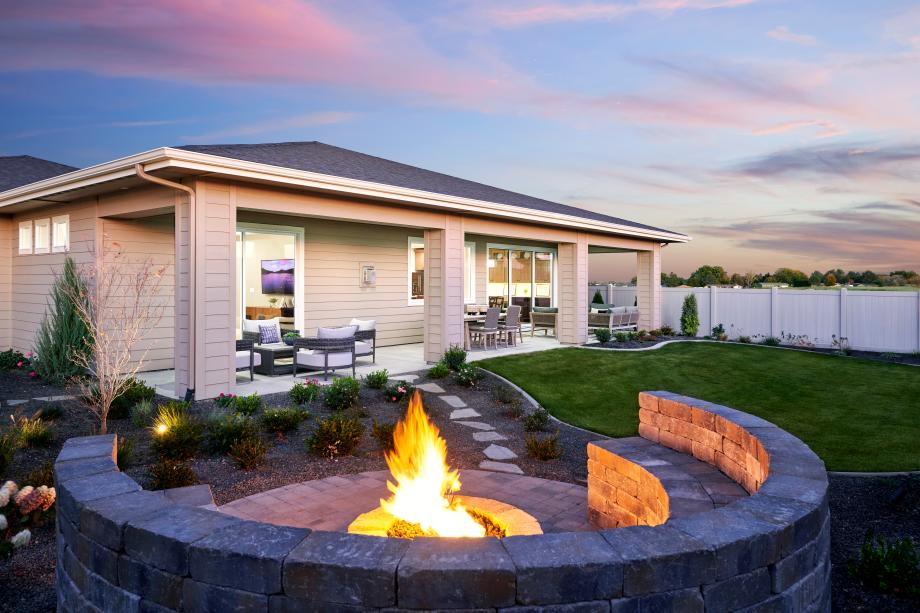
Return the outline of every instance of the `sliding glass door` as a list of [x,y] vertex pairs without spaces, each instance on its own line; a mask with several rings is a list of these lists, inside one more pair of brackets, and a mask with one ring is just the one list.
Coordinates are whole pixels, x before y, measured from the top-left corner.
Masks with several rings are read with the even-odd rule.
[[282,332],[303,328],[303,308],[302,304],[303,284],[302,255],[303,228],[269,227],[257,224],[240,224],[236,232],[237,280],[237,332],[240,337],[244,319],[252,321],[279,318]]
[[531,309],[535,306],[546,307],[553,305],[554,287],[554,269],[555,251],[551,249],[519,246],[489,246],[488,251],[488,289],[489,305],[496,306],[518,305],[522,307],[522,319],[528,322]]

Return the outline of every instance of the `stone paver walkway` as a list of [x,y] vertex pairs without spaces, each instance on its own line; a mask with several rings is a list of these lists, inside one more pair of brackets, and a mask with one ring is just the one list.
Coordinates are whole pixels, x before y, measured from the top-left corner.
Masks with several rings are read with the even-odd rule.
[[[262,521],[282,525],[332,531],[346,531],[349,524],[359,515],[377,507],[381,498],[390,496],[385,483],[389,477],[388,471],[372,471],[356,474],[335,476],[324,479],[289,485],[233,501],[218,508],[220,512],[245,519]],[[460,496],[472,496],[497,500],[521,509],[538,520],[544,532],[586,531],[595,529],[587,521],[587,489],[582,486],[521,475],[477,470],[461,470],[460,475],[461,485]],[[509,463],[502,466],[518,468]]]

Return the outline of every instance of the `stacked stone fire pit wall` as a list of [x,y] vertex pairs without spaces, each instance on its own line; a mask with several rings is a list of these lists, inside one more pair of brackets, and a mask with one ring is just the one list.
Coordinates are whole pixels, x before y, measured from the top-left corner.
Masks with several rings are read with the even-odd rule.
[[294,528],[237,519],[213,510],[187,505],[171,493],[146,491],[116,468],[114,435],[69,439],[56,461],[58,560],[57,571],[59,611],[334,611],[456,609],[527,611],[630,611],[647,610],[724,611],[754,606],[757,611],[829,610],[829,535],[826,476],[822,462],[798,440],[766,422],[743,413],[661,393],[649,395],[709,411],[737,424],[763,444],[771,469],[756,494],[718,510],[672,520],[662,525],[491,539],[417,539],[413,541]]

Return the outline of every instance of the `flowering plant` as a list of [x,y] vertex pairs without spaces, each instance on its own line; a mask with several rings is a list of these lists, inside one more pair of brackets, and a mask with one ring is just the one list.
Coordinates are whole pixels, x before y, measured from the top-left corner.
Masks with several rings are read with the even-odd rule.
[[6,481],[0,489],[0,558],[10,557],[14,551],[29,544],[32,536],[29,528],[40,526],[48,520],[52,512],[52,508],[56,500],[55,488],[43,485],[36,488],[30,485],[20,489],[14,481]]
[[215,401],[218,407],[225,408],[232,406],[236,397],[236,395],[232,393],[224,394],[226,393],[221,393]]
[[403,380],[399,380],[387,385],[384,391],[387,400],[391,402],[398,402],[410,395],[415,389],[413,385]]

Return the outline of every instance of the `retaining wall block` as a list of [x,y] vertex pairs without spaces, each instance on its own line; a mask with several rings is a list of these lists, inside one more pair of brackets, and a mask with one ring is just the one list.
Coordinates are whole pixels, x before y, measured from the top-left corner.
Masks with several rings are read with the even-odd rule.
[[182,599],[183,581],[182,577],[163,571],[137,561],[126,555],[120,555],[118,562],[118,569],[119,585],[124,589],[137,594],[144,599],[152,601],[157,604],[172,609],[179,610],[182,605]]
[[171,505],[162,492],[141,490],[135,492],[89,501],[82,507],[79,524],[81,532],[109,548],[117,551],[122,550],[124,545],[123,534],[124,527],[129,521],[160,512]]
[[622,595],[623,579],[623,560],[603,537],[594,532],[574,532],[529,536],[508,537],[502,541],[516,568],[517,602],[523,604],[551,604],[608,599]]
[[515,567],[509,555],[497,539],[442,539],[436,538],[418,538],[412,541],[401,561],[397,573],[399,607],[433,609],[441,608],[446,609],[492,607],[506,607],[515,604],[516,590]]

